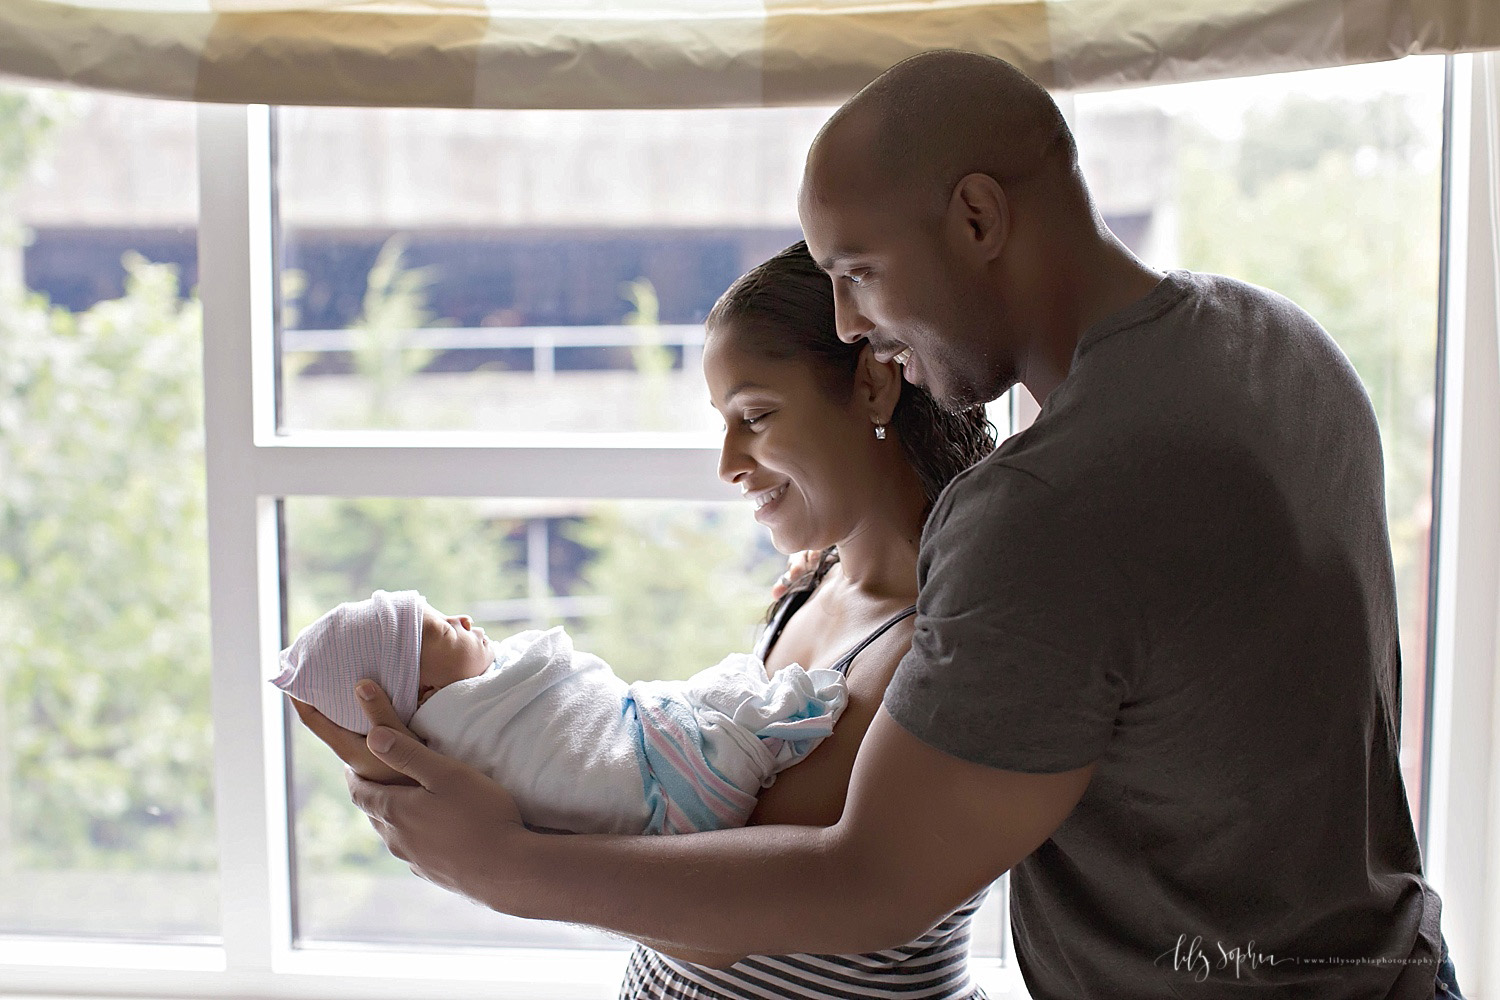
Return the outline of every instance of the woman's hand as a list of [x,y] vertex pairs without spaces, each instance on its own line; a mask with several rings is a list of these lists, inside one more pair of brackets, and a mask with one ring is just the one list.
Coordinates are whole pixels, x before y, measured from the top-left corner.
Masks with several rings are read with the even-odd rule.
[[[331,748],[340,759],[362,778],[384,784],[416,785],[416,780],[387,765],[369,749],[365,736],[339,726],[331,721],[315,708],[287,695],[304,725],[316,736]],[[416,738],[391,712],[388,719],[383,718],[382,723]]]
[[366,691],[360,683],[361,706],[373,725],[366,741],[374,756],[417,787],[401,787],[360,777],[352,768],[345,775],[353,802],[364,812],[392,855],[408,864],[419,877],[488,906],[511,912],[524,891],[536,892],[536,877],[520,875],[506,865],[523,857],[524,852],[511,847],[519,837],[529,837],[513,798],[481,771],[427,747],[400,723],[384,692],[372,683]]
[[773,584],[771,593],[773,600],[779,600],[797,580],[816,569],[822,554],[819,550],[805,550],[791,555],[788,560],[788,568]]

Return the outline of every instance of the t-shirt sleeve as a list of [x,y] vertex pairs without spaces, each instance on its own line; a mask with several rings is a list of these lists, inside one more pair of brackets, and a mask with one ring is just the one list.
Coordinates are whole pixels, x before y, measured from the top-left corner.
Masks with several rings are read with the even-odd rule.
[[1079,768],[1101,757],[1108,745],[1121,704],[1126,700],[1137,647],[1137,614],[1126,583],[1101,542],[1100,513],[1087,499],[1071,499],[1026,472],[988,461],[954,482],[939,501],[925,530],[919,562],[920,592],[913,644],[885,693],[884,705],[897,722],[924,742],[954,756],[996,768],[1033,773],[1052,773]]

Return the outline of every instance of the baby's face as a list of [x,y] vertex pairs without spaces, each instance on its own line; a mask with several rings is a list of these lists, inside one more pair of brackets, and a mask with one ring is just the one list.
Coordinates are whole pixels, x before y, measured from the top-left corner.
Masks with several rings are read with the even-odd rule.
[[488,638],[482,628],[475,627],[468,616],[446,616],[424,604],[419,665],[419,704],[424,703],[430,695],[452,683],[484,673],[493,659]]

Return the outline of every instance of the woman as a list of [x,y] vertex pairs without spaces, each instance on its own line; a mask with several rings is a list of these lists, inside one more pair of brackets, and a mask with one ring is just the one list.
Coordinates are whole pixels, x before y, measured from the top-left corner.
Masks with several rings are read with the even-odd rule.
[[[756,505],[755,513],[780,551],[821,550],[816,568],[776,602],[757,650],[771,671],[789,663],[846,670],[850,701],[832,736],[762,793],[751,823],[833,825],[841,815],[857,750],[897,664],[910,646],[915,610],[918,542],[928,510],[949,480],[993,449],[993,431],[980,410],[955,415],[939,408],[925,391],[902,380],[898,365],[877,362],[865,343],[845,344],[835,334],[832,285],[799,242],[751,271],[731,286],[708,316],[703,365],[713,404],[726,421],[719,473]],[[638,946],[631,956],[620,998],[891,996],[976,997],[967,972],[969,922],[983,894],[958,909],[915,943],[879,954],[856,956],[751,956],[729,965],[732,956],[693,963]]]
[[[781,552],[820,552],[814,567],[774,603],[757,651],[772,672],[788,663],[840,669],[847,677],[849,702],[832,736],[762,793],[750,823],[832,826],[842,813],[856,753],[899,661],[910,646],[917,591],[917,553],[922,526],[936,496],[955,475],[993,449],[993,430],[980,409],[958,415],[940,409],[926,392],[905,382],[896,363],[879,363],[864,343],[845,344],[836,337],[831,283],[799,242],[741,277],[720,299],[707,320],[703,365],[712,403],[726,421],[719,475],[739,487]],[[909,946],[864,956],[714,956],[659,952],[643,945],[631,953],[621,998],[921,996],[956,1000],[982,997],[967,975],[968,927],[982,892]],[[361,775],[378,780],[405,780],[372,756],[361,738],[337,727],[300,702],[293,702],[306,723]]]

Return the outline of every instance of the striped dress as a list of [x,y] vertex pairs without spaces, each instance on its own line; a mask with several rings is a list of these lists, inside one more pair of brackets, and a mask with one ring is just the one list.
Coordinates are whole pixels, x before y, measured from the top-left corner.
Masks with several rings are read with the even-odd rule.
[[[968,967],[971,922],[985,895],[985,889],[936,924],[930,931],[907,945],[879,952],[857,955],[813,955],[749,956],[727,969],[714,969],[678,961],[639,944],[631,954],[619,996],[621,1000],[769,1000],[776,998],[840,998],[901,998],[905,1000],[985,1000],[985,994],[970,979]],[[756,652],[763,660],[785,623],[811,592],[805,592],[785,601],[759,642]],[[895,624],[916,612],[912,606],[888,620],[842,657],[832,668],[845,674],[857,654]]]

